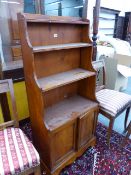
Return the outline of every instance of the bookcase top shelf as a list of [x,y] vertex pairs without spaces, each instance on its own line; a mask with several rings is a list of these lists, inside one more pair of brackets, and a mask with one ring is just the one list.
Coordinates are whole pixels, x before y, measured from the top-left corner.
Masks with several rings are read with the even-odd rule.
[[82,79],[95,75],[95,72],[88,71],[84,69],[78,68],[74,69],[69,71],[56,74],[52,75],[47,77],[41,78],[38,79],[38,83],[39,83],[41,88],[43,89],[41,90],[45,92],[58,87],[75,82]]
[[50,107],[49,107],[45,110],[45,114],[44,119],[47,126],[50,130],[55,130],[59,125],[59,127],[63,124],[69,122],[69,121],[74,119],[80,116],[80,117],[86,113],[88,112],[88,110],[97,106],[97,103],[87,99],[83,97],[78,95],[75,95],[69,98],[65,99],[62,101]]
[[89,22],[83,21],[69,21],[71,22],[67,21],[62,20],[64,21],[60,20],[62,21],[53,20],[49,20],[51,21],[47,20],[40,19],[38,20],[28,19],[27,22],[31,22],[40,23],[53,23],[66,24],[81,24],[85,25],[86,23],[86,25],[90,23]]
[[38,52],[43,52],[56,50],[67,49],[75,48],[88,47],[92,46],[92,44],[88,43],[84,43],[80,42],[82,43],[75,43],[61,44],[54,45],[40,46],[34,46],[33,48],[33,52],[37,53]]
[[51,23],[66,24],[82,24],[86,25],[89,24],[89,20],[88,19],[84,19],[84,21],[82,18],[76,17],[67,17],[63,16],[65,17],[61,16],[52,16],[37,14],[33,15],[35,14],[29,14],[25,13],[24,16],[27,22],[43,23]]

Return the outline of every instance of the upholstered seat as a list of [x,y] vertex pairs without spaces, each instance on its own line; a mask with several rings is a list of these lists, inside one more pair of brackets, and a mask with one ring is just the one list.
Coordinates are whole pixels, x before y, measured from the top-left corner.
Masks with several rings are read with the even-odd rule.
[[99,105],[102,110],[107,112],[111,115],[115,117],[120,112],[127,106],[130,104],[131,104],[131,95],[130,95],[120,92],[108,89],[104,89],[99,91],[96,93],[97,100],[98,100],[100,104]]
[[[0,124],[0,175],[27,175],[33,173],[35,174],[33,175],[39,175],[41,174],[40,165],[40,159],[38,153],[31,142],[26,136],[20,128],[19,129],[18,116],[16,106],[15,98],[14,94],[13,83],[11,79],[6,79],[8,80],[0,80],[0,102],[3,94],[10,95],[10,107],[12,107],[12,111],[11,112],[13,120],[7,121],[3,123]],[[8,103],[9,105],[9,102],[7,103],[8,109],[10,109]],[[4,120],[4,116],[3,111],[1,111],[3,115]]]
[[17,174],[23,172],[28,169],[35,167],[40,164],[40,160],[39,156],[31,142],[29,140],[22,131],[21,129],[17,128],[6,128],[8,129],[1,130],[0,133],[0,173],[1,175],[6,174]]

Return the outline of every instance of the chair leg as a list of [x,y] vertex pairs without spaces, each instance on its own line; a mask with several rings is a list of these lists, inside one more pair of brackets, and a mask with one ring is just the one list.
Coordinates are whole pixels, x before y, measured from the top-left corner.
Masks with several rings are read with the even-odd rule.
[[110,140],[113,127],[114,123],[114,119],[110,119],[109,127],[108,130],[107,143],[110,148]]
[[41,175],[41,170],[39,165],[35,170],[34,173],[34,175]]
[[124,131],[126,129],[127,123],[128,118],[130,110],[130,107],[128,107],[126,111],[125,119],[124,124]]
[[127,131],[126,137],[125,137],[121,146],[121,147],[125,146],[125,144],[127,140],[130,136],[131,132],[131,121],[126,129],[126,133]]

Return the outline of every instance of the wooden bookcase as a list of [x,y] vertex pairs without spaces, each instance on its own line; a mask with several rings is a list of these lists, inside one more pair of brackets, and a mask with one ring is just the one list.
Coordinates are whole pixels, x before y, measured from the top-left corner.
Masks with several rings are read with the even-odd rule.
[[26,14],[18,14],[18,18],[22,48],[24,68],[25,78],[29,107],[34,143],[40,154],[43,167],[45,168],[48,174],[54,175],[59,174],[64,167],[74,161],[78,156],[82,155],[87,148],[95,144],[96,140],[94,135],[95,131],[98,111],[98,104],[95,95],[95,85],[96,75],[91,63],[92,53],[92,44],[88,35],[89,31],[89,21],[78,18],[64,17],[54,17],[35,14],[36,15]]

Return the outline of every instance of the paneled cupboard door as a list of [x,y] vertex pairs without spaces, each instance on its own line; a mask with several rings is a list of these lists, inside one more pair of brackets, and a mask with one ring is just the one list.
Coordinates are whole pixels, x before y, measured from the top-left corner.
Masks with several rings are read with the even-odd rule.
[[95,108],[94,111],[91,110],[85,114],[79,117],[78,122],[78,149],[86,145],[90,139],[91,139],[94,134],[95,129],[96,125],[96,121],[97,111]]

